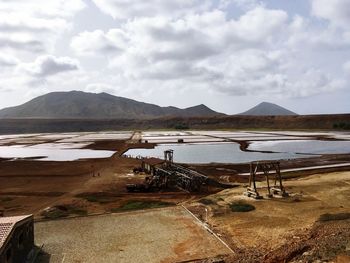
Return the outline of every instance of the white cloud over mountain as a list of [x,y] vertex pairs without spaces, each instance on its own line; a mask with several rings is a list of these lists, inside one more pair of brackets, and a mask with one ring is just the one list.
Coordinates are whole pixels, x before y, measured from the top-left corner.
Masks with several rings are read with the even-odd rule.
[[232,97],[257,96],[261,95],[274,98],[306,98],[321,94],[330,94],[349,89],[350,57],[350,0],[310,0],[301,5],[300,13],[284,8],[282,4],[273,6],[268,1],[246,0],[175,0],[171,1],[157,0],[144,1],[128,0],[91,0],[53,1],[35,0],[31,1],[4,0],[0,4],[0,76],[3,80],[0,89],[8,90],[40,88],[44,92],[51,90],[78,89],[89,91],[113,91],[130,96],[149,98],[161,97],[162,90],[173,96],[179,91],[194,94],[204,92]]
[[66,57],[57,57],[50,55],[43,56],[39,56],[34,62],[30,63],[25,63],[19,64],[18,69],[22,70],[30,75],[38,77],[45,77],[57,74],[64,72],[78,70],[79,66],[79,62],[77,60]]

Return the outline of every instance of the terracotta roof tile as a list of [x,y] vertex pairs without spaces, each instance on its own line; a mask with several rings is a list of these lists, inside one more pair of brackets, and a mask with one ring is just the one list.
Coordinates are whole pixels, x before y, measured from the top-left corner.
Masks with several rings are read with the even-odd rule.
[[1,248],[10,234],[15,225],[19,222],[32,216],[30,215],[26,215],[24,216],[3,217],[0,217],[0,248]]

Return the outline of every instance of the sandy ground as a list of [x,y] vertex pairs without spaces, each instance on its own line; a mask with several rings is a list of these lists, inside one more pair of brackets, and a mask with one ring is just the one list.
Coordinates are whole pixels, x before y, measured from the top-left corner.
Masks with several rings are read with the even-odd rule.
[[[256,254],[261,261],[241,261],[244,262],[265,262],[261,257],[267,253],[275,250],[284,245],[294,238],[298,238],[298,235],[309,231],[322,214],[330,213],[334,214],[350,212],[350,172],[336,172],[334,173],[313,175],[309,177],[286,181],[284,184],[291,196],[287,198],[278,198],[257,200],[246,197],[242,195],[245,188],[241,187],[223,191],[206,198],[213,201],[213,204],[205,206],[210,211],[208,220],[213,229],[223,235],[232,248],[243,255],[247,253]],[[231,202],[242,201],[246,203],[251,204],[255,207],[255,211],[245,212],[232,212],[228,206]],[[196,212],[198,216],[204,218],[203,211],[203,204],[198,205],[192,204],[191,210]],[[267,189],[261,189],[260,193],[265,195]],[[347,235],[350,246],[350,231]]]
[[[87,262],[131,262],[176,262],[206,258],[230,253],[231,252],[209,233],[194,222],[193,218],[181,207],[157,209],[152,211],[141,211],[137,212],[61,220],[37,223],[35,227],[36,244],[44,244],[44,251],[51,255],[49,262]],[[47,261],[43,255],[41,263]]]

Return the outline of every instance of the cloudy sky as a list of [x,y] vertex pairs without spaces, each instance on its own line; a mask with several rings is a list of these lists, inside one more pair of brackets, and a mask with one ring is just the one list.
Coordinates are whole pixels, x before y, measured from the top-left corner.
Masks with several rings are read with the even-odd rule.
[[0,108],[17,105],[35,97],[53,91],[80,90],[90,92],[104,92],[164,106],[173,105],[183,108],[203,103],[215,110],[231,114],[243,111],[262,101],[277,103],[301,114],[320,113],[350,113],[350,0],[146,0],[0,0]]

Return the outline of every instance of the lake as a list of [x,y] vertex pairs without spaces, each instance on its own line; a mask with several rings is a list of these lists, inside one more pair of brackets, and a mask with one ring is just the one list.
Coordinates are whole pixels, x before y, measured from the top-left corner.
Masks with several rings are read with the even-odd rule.
[[291,159],[309,157],[312,155],[289,153],[271,153],[249,152],[245,152],[241,151],[237,143],[223,143],[208,143],[186,144],[164,144],[156,146],[154,149],[131,149],[124,154],[126,155],[148,157],[152,157],[163,158],[164,151],[170,149],[174,150],[174,161],[181,163],[196,163],[200,164],[209,163],[242,163],[260,160],[268,160]]
[[42,146],[29,147],[20,145],[14,146],[0,146],[0,158],[26,158],[43,157],[39,160],[50,161],[71,161],[80,159],[97,158],[107,158],[113,155],[115,153],[112,151],[107,151],[84,149],[75,149],[61,148],[57,144],[55,148],[51,145],[46,147]]
[[249,145],[248,149],[253,150],[263,151],[284,152],[294,153],[321,154],[343,154],[350,153],[350,141],[330,141],[308,140],[295,140],[291,141],[283,140],[281,141],[273,141],[253,142]]

